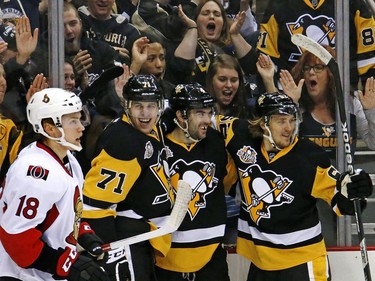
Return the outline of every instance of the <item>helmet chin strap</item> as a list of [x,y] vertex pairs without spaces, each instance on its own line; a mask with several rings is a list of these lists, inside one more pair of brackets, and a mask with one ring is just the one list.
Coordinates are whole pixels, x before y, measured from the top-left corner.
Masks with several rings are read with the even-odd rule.
[[[273,139],[271,131],[268,126],[269,125],[265,124],[265,128],[266,128],[269,134],[269,135],[262,134],[264,135],[262,136],[268,140],[270,140],[269,141],[273,147],[274,148],[280,151],[283,149],[278,147]],[[297,123],[295,131],[292,136],[290,144],[292,144],[293,143],[295,139],[298,134],[298,125]]]
[[78,146],[66,141],[64,132],[62,128],[58,127],[58,128],[62,135],[58,138],[55,138],[49,135],[43,131],[42,134],[48,138],[55,141],[60,144],[64,146],[66,146],[70,148],[75,151],[79,151],[78,152],[82,150],[82,146],[80,145]]
[[195,139],[192,137],[191,136],[189,132],[188,131],[188,123],[186,119],[184,119],[184,124],[185,122],[186,127],[184,128],[180,125],[177,119],[178,118],[174,118],[173,120],[176,125],[184,132],[185,137],[194,142],[195,143],[199,142],[200,141],[199,139]]
[[267,135],[263,134],[264,139],[265,138],[271,143],[272,147],[280,151],[283,150],[277,146],[273,139],[272,134],[267,124],[265,124],[265,128],[266,128],[269,134],[270,135]]

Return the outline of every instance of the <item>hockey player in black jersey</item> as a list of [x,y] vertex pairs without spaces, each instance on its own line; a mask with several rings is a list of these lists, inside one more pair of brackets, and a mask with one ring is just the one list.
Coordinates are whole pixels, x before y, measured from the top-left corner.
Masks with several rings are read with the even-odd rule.
[[[98,140],[95,155],[85,179],[83,199],[84,207],[83,218],[90,223],[95,230],[103,239],[107,243],[153,230],[162,225],[170,213],[174,199],[173,192],[170,188],[168,171],[165,159],[168,154],[161,141],[161,135],[156,125],[163,109],[162,91],[155,77],[151,75],[138,75],[130,78],[124,88],[125,109],[123,115],[112,122],[103,132]],[[130,276],[127,273],[127,265],[123,248],[115,249],[109,253],[109,261],[105,267],[111,275],[112,280],[116,280],[116,275],[123,281],[127,280],[131,276],[131,281],[154,281],[154,251],[161,255],[165,255],[171,244],[171,235],[166,235],[130,246],[130,252],[125,253],[129,263]]]
[[210,127],[214,104],[214,98],[197,83],[177,85],[170,99],[170,105],[175,115],[174,120],[176,127],[171,133],[166,135],[165,144],[171,151],[171,155],[168,159],[172,186],[176,188],[178,180],[182,179],[190,184],[193,190],[192,199],[189,205],[188,212],[184,220],[178,230],[172,234],[172,246],[165,258],[157,257],[157,268],[156,272],[158,281],[182,281],[186,280],[205,281],[229,281],[225,250],[221,246],[224,234],[226,219],[226,206],[224,194],[224,178],[226,174],[227,155],[222,136],[214,129]]
[[252,262],[251,263],[247,281],[324,280],[331,280],[326,249],[321,230],[316,203],[318,197],[325,200],[338,215],[354,215],[354,205],[350,199],[357,198],[364,199],[372,194],[372,183],[368,174],[362,170],[357,170],[352,176],[347,173],[340,174],[330,163],[327,153],[321,148],[308,140],[298,139],[297,135],[300,116],[298,108],[286,94],[264,94],[258,98],[256,107],[257,117],[250,122],[233,118],[222,120],[218,127],[223,131],[226,138],[226,146],[236,165],[241,186],[241,209],[238,229],[237,252]]

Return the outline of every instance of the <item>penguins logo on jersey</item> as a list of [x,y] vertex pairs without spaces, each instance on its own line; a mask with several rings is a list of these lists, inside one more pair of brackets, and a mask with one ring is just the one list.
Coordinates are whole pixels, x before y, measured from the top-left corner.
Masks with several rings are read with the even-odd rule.
[[172,154],[171,150],[167,147],[164,147],[158,154],[158,160],[156,164],[150,166],[150,168],[153,173],[158,180],[165,189],[165,193],[159,195],[154,198],[153,204],[161,204],[168,201],[170,202],[172,207],[174,201],[173,190],[171,187],[170,179],[169,174],[170,174],[169,170],[169,166],[167,160],[167,158],[171,156]]
[[[335,38],[336,24],[333,18],[322,15],[314,17],[308,14],[304,14],[298,18],[295,22],[290,22],[286,23],[286,26],[289,31],[291,35],[298,34],[302,34],[308,37],[313,39],[317,42],[322,45],[327,45],[333,47],[335,46]],[[289,61],[297,62],[303,51],[298,47],[299,53],[290,53]]]
[[244,171],[240,169],[240,179],[242,183],[245,201],[242,204],[242,208],[248,212],[253,221],[258,225],[261,218],[271,218],[272,214],[271,208],[277,207],[284,204],[290,204],[294,199],[294,197],[286,192],[292,181],[287,178],[275,173],[274,171],[268,170],[263,171],[257,164],[249,167]]
[[189,183],[192,188],[192,198],[189,204],[188,212],[192,221],[197,214],[198,214],[199,210],[206,208],[206,196],[215,190],[218,185],[218,180],[215,176],[216,165],[214,163],[197,160],[187,164],[184,160],[177,160],[171,167],[171,179],[173,186],[177,186],[178,179],[181,179]]

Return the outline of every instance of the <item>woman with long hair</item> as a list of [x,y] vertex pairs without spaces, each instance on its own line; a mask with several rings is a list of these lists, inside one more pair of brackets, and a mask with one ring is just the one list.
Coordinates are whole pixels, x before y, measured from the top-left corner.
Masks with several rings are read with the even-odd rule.
[[249,116],[246,104],[244,81],[242,70],[236,58],[227,54],[219,54],[210,65],[207,74],[207,82],[206,87],[209,93],[215,97],[216,101],[215,106],[216,114],[245,118]]
[[183,81],[189,82],[193,81],[205,86],[207,70],[217,54],[226,53],[237,58],[241,66],[245,73],[255,73],[258,54],[242,36],[240,30],[246,17],[245,12],[240,12],[234,21],[231,24],[222,5],[218,0],[208,0],[200,2],[196,9],[196,13],[194,20],[187,17],[180,5],[178,12],[186,27],[186,32],[181,42],[174,51],[173,57],[168,68],[170,77],[180,83]]

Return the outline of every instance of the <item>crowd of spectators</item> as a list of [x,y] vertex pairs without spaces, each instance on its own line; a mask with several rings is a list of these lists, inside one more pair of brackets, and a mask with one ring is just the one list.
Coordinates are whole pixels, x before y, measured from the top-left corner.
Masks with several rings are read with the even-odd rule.
[[[336,145],[336,90],[331,72],[318,58],[292,44],[289,36],[298,33],[314,38],[335,56],[335,41],[336,23],[334,17],[334,0],[311,1],[291,0],[270,1],[261,21],[255,21],[253,0],[226,1],[216,0],[64,0],[63,7],[64,41],[64,88],[80,97],[82,102],[84,131],[81,142],[83,149],[74,153],[85,174],[90,170],[97,141],[105,128],[113,120],[122,116],[125,104],[123,90],[128,80],[137,75],[152,75],[160,86],[163,97],[163,107],[168,108],[169,100],[179,84],[199,83],[215,100],[214,106],[216,115],[246,119],[254,118],[256,99],[265,92],[272,93],[285,92],[303,112],[298,137],[309,139],[323,147],[334,162]],[[49,75],[48,56],[55,55],[48,51],[48,17],[49,9],[47,0],[10,0],[0,2],[0,123],[7,133],[0,132],[6,138],[1,139],[0,176],[1,180],[21,149],[38,138],[27,120],[26,108],[29,100],[34,93],[49,87]],[[375,80],[375,38],[374,31],[375,21],[364,1],[356,0],[350,3],[350,79],[352,90],[350,102],[350,118],[353,152],[357,138],[363,139],[369,149],[375,150]],[[175,128],[174,120],[169,120],[167,109],[166,118],[162,119],[165,133],[171,133]],[[334,227],[324,235],[329,246],[336,243]],[[237,215],[239,207],[233,204],[234,200],[228,196],[227,201]],[[335,226],[335,219],[328,218],[326,224]],[[234,183],[231,195],[239,194]],[[323,225],[323,230],[330,228]]]

